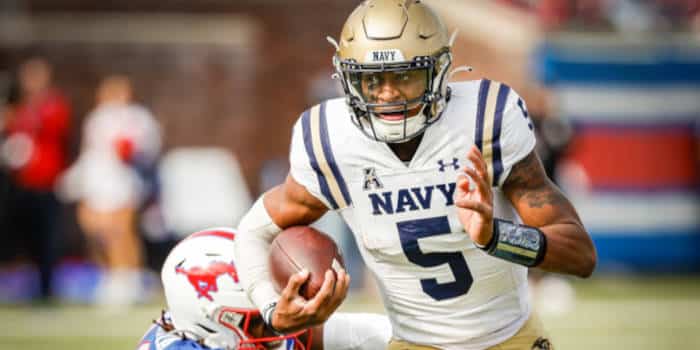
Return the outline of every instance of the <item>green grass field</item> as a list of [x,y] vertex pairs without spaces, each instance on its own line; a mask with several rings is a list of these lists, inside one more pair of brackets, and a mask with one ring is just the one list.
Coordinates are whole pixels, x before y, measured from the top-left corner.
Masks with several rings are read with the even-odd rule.
[[[577,281],[573,283],[578,297],[572,311],[557,315],[545,314],[541,315],[557,349],[576,350],[606,349],[625,350],[700,349],[700,278],[605,278]],[[106,311],[83,306],[37,307],[8,305],[0,307],[0,349],[21,349],[25,350],[44,349],[60,350],[97,349],[134,349],[136,343],[153,319],[159,315],[160,305],[143,306],[121,311]],[[381,311],[381,307],[376,298],[353,296],[341,308],[346,311]]]

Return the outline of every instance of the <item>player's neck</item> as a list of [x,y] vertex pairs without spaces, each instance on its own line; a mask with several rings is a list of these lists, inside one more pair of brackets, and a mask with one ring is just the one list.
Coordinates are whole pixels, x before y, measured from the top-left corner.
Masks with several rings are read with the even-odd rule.
[[393,152],[400,160],[404,162],[408,162],[412,159],[416,152],[419,146],[423,136],[422,134],[406,142],[402,143],[390,143],[388,144],[390,148]]

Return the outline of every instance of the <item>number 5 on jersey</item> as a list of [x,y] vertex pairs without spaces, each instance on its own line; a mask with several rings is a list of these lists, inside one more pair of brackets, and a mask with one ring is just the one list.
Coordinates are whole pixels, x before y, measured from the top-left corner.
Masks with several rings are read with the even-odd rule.
[[461,252],[449,252],[423,253],[418,244],[418,239],[438,235],[451,233],[447,216],[431,218],[403,221],[397,223],[402,248],[409,261],[422,267],[433,267],[448,264],[455,278],[455,282],[438,283],[436,278],[420,279],[422,290],[436,300],[445,300],[466,294],[473,283],[473,278],[464,257]]

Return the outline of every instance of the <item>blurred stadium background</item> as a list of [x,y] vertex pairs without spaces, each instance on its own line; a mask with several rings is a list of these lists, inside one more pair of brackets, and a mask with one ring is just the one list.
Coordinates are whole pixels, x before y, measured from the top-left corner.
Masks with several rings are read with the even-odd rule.
[[[233,226],[255,197],[284,177],[291,127],[300,112],[321,99],[340,95],[330,76],[332,49],[324,36],[337,37],[343,21],[358,1],[324,0],[241,0],[169,1],[1,0],[0,7],[0,203],[2,243],[0,250],[0,349],[131,349],[163,306],[157,274],[164,255],[181,236],[208,226]],[[550,173],[574,201],[599,251],[599,266],[591,280],[575,280],[533,273],[533,297],[558,349],[700,349],[700,0],[428,0],[459,33],[454,50],[457,63],[474,67],[472,73],[459,73],[454,79],[489,78],[507,83],[523,95],[539,136],[538,151]],[[41,190],[56,192],[61,204],[51,213],[60,221],[50,235],[52,295],[42,298],[41,276],[34,256],[42,236],[26,233],[17,218],[16,194],[29,190],[17,175],[30,158],[13,136],[14,124],[31,103],[23,99],[20,69],[32,58],[40,58],[52,68],[54,90],[61,92],[69,111],[64,165],[74,164],[85,148],[83,124],[95,107],[95,94],[103,78],[116,74],[131,80],[136,103],[148,109],[159,126],[162,148],[148,175],[132,161],[123,164],[148,186],[140,186],[133,219],[128,219],[139,239],[138,280],[113,293],[130,298],[105,299],[107,266],[93,255],[101,249],[78,214],[83,203],[69,192],[86,192],[84,183],[63,187],[60,175]],[[345,310],[383,310],[345,229],[331,216],[318,225],[336,237],[348,257],[354,285]],[[114,146],[120,156],[139,146],[137,138]],[[52,220],[36,217],[31,204],[19,214],[31,221]],[[107,185],[120,180],[105,177]]]

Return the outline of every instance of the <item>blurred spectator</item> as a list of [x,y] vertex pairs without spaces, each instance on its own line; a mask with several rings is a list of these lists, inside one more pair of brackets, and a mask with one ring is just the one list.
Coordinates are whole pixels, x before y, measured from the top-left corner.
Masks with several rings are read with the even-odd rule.
[[41,295],[45,299],[51,296],[52,271],[57,258],[60,207],[53,191],[55,181],[65,168],[70,118],[70,108],[66,100],[58,90],[51,86],[52,70],[49,64],[41,58],[33,58],[22,64],[18,73],[19,91],[15,92],[13,98],[18,102],[16,106],[6,111],[4,119],[5,135],[1,151],[3,161],[9,172],[12,183],[5,219],[9,232],[27,243],[27,248],[39,266]]
[[143,255],[141,242],[136,227],[136,219],[139,208],[154,190],[152,178],[148,175],[154,171],[161,147],[161,134],[159,124],[147,109],[132,102],[132,88],[130,80],[123,76],[110,76],[101,81],[96,94],[97,106],[87,117],[83,126],[83,138],[79,157],[62,182],[62,193],[66,198],[78,201],[77,214],[79,223],[87,238],[89,254],[104,270],[96,291],[96,302],[105,305],[125,305],[137,302],[143,297],[142,276]]

